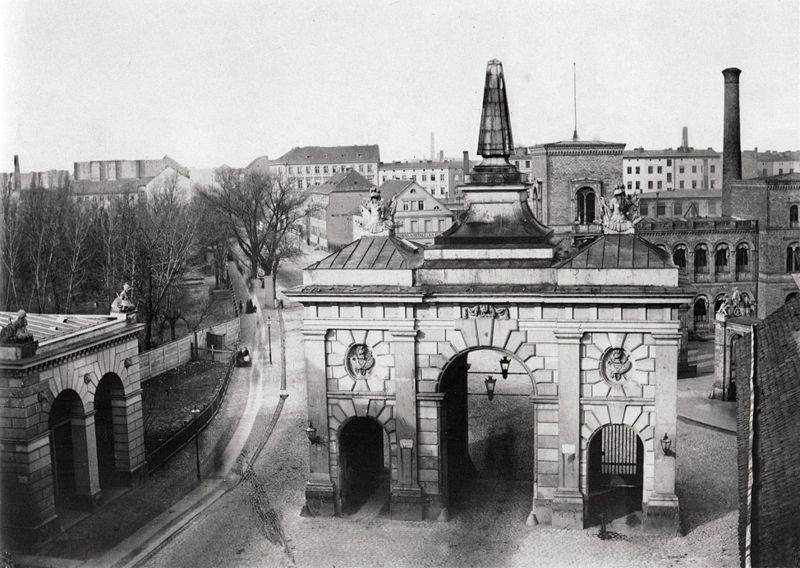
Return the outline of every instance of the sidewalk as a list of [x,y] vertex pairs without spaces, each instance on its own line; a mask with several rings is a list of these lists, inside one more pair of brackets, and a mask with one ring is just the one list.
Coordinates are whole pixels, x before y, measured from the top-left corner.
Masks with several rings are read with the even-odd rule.
[[[255,426],[268,421],[278,400],[279,351],[273,349],[273,366],[268,365],[265,346],[266,338],[265,326],[261,324],[261,308],[257,305],[257,314],[240,315],[240,341],[250,346],[253,365],[248,368],[236,368],[231,378],[226,398],[218,414],[200,435],[202,483],[196,480],[194,444],[189,444],[152,475],[146,483],[125,493],[65,531],[36,556],[15,555],[16,565],[33,567],[116,566],[130,565],[146,557],[184,527],[199,513],[224,494],[238,482],[237,465],[238,459],[251,437],[260,429]],[[250,296],[243,278],[235,268],[230,273],[235,293],[244,303]]]
[[714,384],[714,365],[713,342],[691,342],[690,347],[690,363],[697,365],[697,377],[678,379],[678,389],[677,412],[679,420],[703,426],[730,434],[736,434],[736,402],[708,398]]

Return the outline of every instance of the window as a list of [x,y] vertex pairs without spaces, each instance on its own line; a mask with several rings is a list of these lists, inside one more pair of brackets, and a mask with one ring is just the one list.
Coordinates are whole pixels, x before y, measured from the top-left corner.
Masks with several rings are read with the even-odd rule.
[[695,323],[702,323],[707,321],[708,317],[708,305],[707,301],[704,297],[700,296],[695,301],[693,310],[694,320]]
[[648,174],[652,174],[653,172],[653,166],[648,166]]
[[309,166],[305,166],[305,172],[306,174],[310,174],[311,172],[311,167]]
[[711,164],[713,165],[710,165],[710,173],[715,173],[715,165]]
[[323,165],[323,173],[327,174],[328,172],[329,174],[329,168],[326,164],[324,167]]
[[697,185],[697,181],[696,180],[692,180],[692,188],[695,189],[696,189]]
[[373,166],[372,164],[368,164],[367,167],[367,172],[372,172],[373,170]]
[[647,216],[649,212],[649,207],[648,203],[640,203],[640,215],[643,217]]
[[402,204],[403,204],[403,211],[409,211],[410,209],[410,202],[405,200],[404,200]]
[[584,187],[577,191],[576,196],[576,223],[585,224],[593,223],[595,220],[595,194],[592,188]]
[[682,189],[684,189],[684,180],[680,180],[679,184],[679,188]]
[[659,217],[664,217],[666,214],[666,204],[662,202],[657,204],[656,209],[656,216]]
[[667,159],[666,164],[668,167],[671,166],[672,166],[672,161],[671,159]]
[[525,163],[525,168],[530,168],[531,166],[531,162],[530,160],[526,160]]
[[662,189],[662,181],[660,180],[658,181],[657,182],[657,189]]
[[427,218],[424,222],[424,232],[429,234],[432,230],[432,220],[428,219]]
[[700,244],[695,248],[694,255],[694,268],[696,274],[704,273],[708,273],[708,250],[705,244]]
[[800,272],[800,243],[791,243],[786,250],[786,273]]
[[710,181],[710,188],[713,189],[715,188],[715,181],[716,180],[712,179]]
[[632,167],[630,166],[627,167],[627,172],[628,174],[632,174]]
[[293,166],[289,166],[288,168],[288,172],[289,174],[293,174],[294,172],[294,168]]
[[673,263],[681,270],[679,271],[685,272],[687,263],[687,251],[685,245],[677,245],[673,251]]
[[426,174],[422,174],[422,181],[425,182],[427,181],[427,176]]
[[799,223],[798,214],[798,205],[791,205],[789,209],[789,228],[797,228]]
[[[412,174],[410,179],[414,181],[416,181],[417,177],[416,178],[416,174]],[[405,177],[404,178],[405,180]]]
[[657,173],[660,174],[662,173],[662,166],[657,166]]
[[680,216],[682,211],[682,205],[680,201],[674,201],[673,204],[673,216]]
[[320,167],[318,166],[314,166],[314,172],[315,174],[319,174],[320,172]]
[[363,173],[364,171],[364,164],[359,164],[358,167],[358,171]]
[[444,231],[446,227],[445,226],[446,220],[444,219],[439,219],[438,222],[438,228],[439,232],[443,232]]
[[692,167],[692,173],[697,173],[697,167],[698,166],[694,165]]
[[680,166],[679,169],[679,173],[684,173],[685,169],[684,166]]
[[762,174],[763,176],[767,176],[767,168],[763,168],[762,170]]
[[736,271],[737,273],[748,272],[749,270],[749,247],[746,243],[742,243],[737,246],[736,251],[735,259]]
[[635,187],[637,190],[640,189],[640,181],[637,180],[635,183]]
[[425,202],[422,200],[421,200],[417,202],[418,204],[418,210],[424,210]]
[[783,173],[783,168],[779,168],[779,175],[782,175]]
[[632,189],[632,182],[628,181],[627,184],[627,189]]
[[649,181],[648,182],[648,189],[653,189],[654,185],[653,187],[653,181],[651,180]]
[[715,273],[723,273],[728,272],[728,265],[729,251],[728,246],[724,244],[719,244],[716,249],[714,257]]
[[418,228],[418,221],[416,220],[411,220],[410,223],[410,232],[415,233],[417,232]]
[[673,173],[669,172],[667,174],[667,182],[670,183],[672,182],[672,174]]
[[[445,181],[445,175],[444,173],[440,173],[439,180],[441,181]],[[432,178],[433,180],[433,177]]]
[[635,173],[638,174],[640,173],[640,167],[636,166],[638,167],[635,167]]

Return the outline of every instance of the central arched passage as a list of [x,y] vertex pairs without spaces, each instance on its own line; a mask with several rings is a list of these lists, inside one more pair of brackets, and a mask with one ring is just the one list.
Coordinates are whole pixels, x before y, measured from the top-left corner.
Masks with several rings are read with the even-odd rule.
[[[532,493],[534,450],[534,431],[533,408],[530,398],[533,387],[528,370],[514,356],[498,349],[484,348],[460,354],[452,359],[442,374],[439,390],[443,393],[442,436],[444,497],[450,514],[470,510],[477,510],[490,505],[498,512],[502,509],[524,521],[530,511]],[[507,365],[507,378],[502,378],[502,368]]]
[[56,506],[60,508],[68,508],[76,506],[78,495],[79,474],[86,459],[84,448],[80,443],[81,427],[76,421],[84,416],[83,404],[77,392],[68,389],[61,392],[53,402],[49,412],[48,422],[50,433],[51,463],[54,482],[54,494]]
[[123,464],[117,464],[117,454],[116,447],[124,448],[127,441],[127,427],[123,383],[117,375],[110,373],[104,376],[98,384],[95,394],[95,425],[99,480],[100,486],[105,490],[120,483],[117,471],[124,469]]
[[389,462],[388,439],[381,424],[373,418],[357,417],[344,424],[339,435],[339,449],[342,513],[349,514],[356,512],[369,502],[374,502],[379,509],[388,501],[389,491]]

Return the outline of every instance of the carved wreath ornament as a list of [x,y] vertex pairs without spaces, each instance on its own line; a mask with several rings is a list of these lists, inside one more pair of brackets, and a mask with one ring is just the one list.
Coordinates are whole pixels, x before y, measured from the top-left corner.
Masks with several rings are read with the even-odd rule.
[[477,318],[483,318],[506,319],[510,319],[510,311],[508,306],[502,306],[490,304],[476,304],[472,306],[462,306],[462,319]]
[[612,385],[618,385],[628,379],[626,375],[631,369],[632,365],[629,354],[623,348],[609,348],[603,355],[601,359],[600,369],[603,377],[606,382]]
[[358,343],[351,346],[347,352],[346,361],[346,366],[349,374],[354,378],[363,378],[372,370],[375,365],[375,360],[371,349],[365,344]]

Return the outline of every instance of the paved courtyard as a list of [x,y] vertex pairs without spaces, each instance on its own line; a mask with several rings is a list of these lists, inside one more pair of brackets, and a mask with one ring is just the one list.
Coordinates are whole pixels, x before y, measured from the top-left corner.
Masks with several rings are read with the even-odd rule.
[[[735,435],[680,422],[676,450],[678,454],[677,491],[681,499],[684,536],[671,538],[630,534],[607,540],[599,539],[597,528],[575,531],[525,526],[530,503],[530,490],[523,484],[481,483],[471,499],[457,510],[450,522],[399,522],[388,519],[379,504],[344,518],[301,518],[307,466],[305,387],[301,367],[289,365],[290,396],[274,432],[255,465],[255,473],[207,509],[146,562],[149,567],[272,566],[332,567],[347,566],[737,566]],[[299,307],[287,306],[288,361],[302,358]]]

